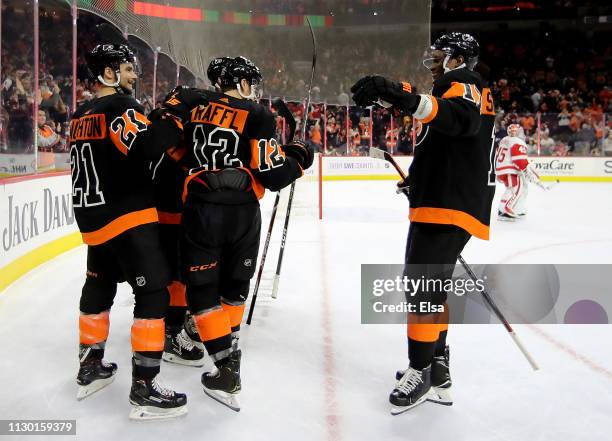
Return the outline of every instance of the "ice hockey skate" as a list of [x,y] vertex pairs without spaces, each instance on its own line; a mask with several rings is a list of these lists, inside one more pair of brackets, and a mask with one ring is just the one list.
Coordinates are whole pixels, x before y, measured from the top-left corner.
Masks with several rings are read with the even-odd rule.
[[391,405],[391,415],[397,415],[403,413],[427,401],[432,401],[437,403],[441,399],[435,390],[431,385],[431,365],[420,371],[410,367],[405,371],[403,375],[396,384],[389,398]]
[[449,391],[452,385],[452,382],[450,374],[450,361],[449,346],[446,344],[444,354],[439,356],[434,356],[431,367],[431,382],[437,397],[430,398],[429,401],[444,405],[452,405],[453,403],[452,398]]
[[498,211],[498,215],[497,219],[500,221],[509,222],[515,222],[520,217],[510,215],[510,214],[504,212]]
[[240,411],[240,405],[238,401],[238,395],[241,390],[240,367],[241,351],[239,350],[231,353],[215,371],[211,372],[205,372],[202,376],[201,380],[206,394],[220,403],[235,411]]
[[162,357],[164,361],[189,366],[200,367],[204,366],[204,354],[202,350],[196,346],[186,331],[182,327],[177,329],[173,328],[169,328],[166,330],[164,351]]
[[[453,403],[450,391],[452,384],[449,367],[449,347],[447,344],[444,354],[440,356],[435,356],[432,361],[431,368],[431,382],[432,390],[436,393],[429,396],[427,400],[442,405],[452,405]],[[406,371],[404,370],[398,370],[396,373],[396,380],[400,382]]]
[[90,359],[81,363],[79,371],[77,375],[77,383],[79,386],[77,393],[77,400],[82,400],[95,393],[114,381],[117,368],[117,363],[108,363],[99,359]]
[[192,341],[193,344],[204,352],[205,350],[204,345],[201,340],[194,320],[192,314],[188,311],[185,318],[183,327],[189,337]]
[[128,417],[133,420],[155,420],[173,418],[187,414],[187,402],[186,395],[182,393],[178,393],[165,387],[158,382],[157,377],[150,379],[145,379],[133,378],[129,399],[133,407]]

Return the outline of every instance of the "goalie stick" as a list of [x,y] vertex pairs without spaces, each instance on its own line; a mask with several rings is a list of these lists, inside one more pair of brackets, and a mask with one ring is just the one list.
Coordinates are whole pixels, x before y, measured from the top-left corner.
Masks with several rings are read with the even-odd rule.
[[[272,295],[273,298],[277,298],[278,294],[278,289],[286,241],[292,205],[295,189],[295,180],[291,185],[284,225],[276,272],[274,277]],[[317,59],[317,48],[315,34],[310,20],[306,17],[311,36],[313,49],[312,58],[311,75],[308,90],[307,99],[305,105],[303,122],[301,134],[301,140],[305,142],[306,140],[306,132],[308,116],[308,111],[311,101],[311,95],[312,91]]]
[[[246,321],[247,325],[251,324],[252,317],[257,298],[266,258],[270,242],[272,232],[280,199],[280,190],[276,195],[275,201],[273,207],[267,235],[262,254],[255,286],[247,319]],[[277,109],[279,115],[284,118],[289,128],[288,140],[292,140],[295,133],[296,125],[295,118],[281,98],[277,98],[272,102],[272,106]]]
[[540,177],[529,164],[523,172],[524,175],[527,180],[540,188],[545,191],[548,191],[559,183],[559,179],[557,179],[551,183],[552,184],[547,185],[542,182]]
[[[534,359],[518,337],[513,329],[501,311],[497,306],[487,291],[483,289],[481,292],[485,301],[503,325],[517,346],[529,363],[533,370],[538,370],[539,367]],[[385,160],[389,162],[396,170],[403,179],[405,179],[406,175],[391,155],[387,152],[372,146],[369,151],[369,156],[373,158]],[[461,264],[473,281],[477,282],[478,280],[471,268],[460,254],[458,259]]]

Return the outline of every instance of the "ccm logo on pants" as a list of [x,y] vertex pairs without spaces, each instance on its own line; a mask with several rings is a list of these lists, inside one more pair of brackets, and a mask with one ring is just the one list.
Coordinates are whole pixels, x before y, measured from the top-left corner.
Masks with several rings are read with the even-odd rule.
[[191,266],[190,269],[191,272],[194,272],[206,270],[215,268],[217,266],[217,262],[215,260],[215,262],[208,264]]

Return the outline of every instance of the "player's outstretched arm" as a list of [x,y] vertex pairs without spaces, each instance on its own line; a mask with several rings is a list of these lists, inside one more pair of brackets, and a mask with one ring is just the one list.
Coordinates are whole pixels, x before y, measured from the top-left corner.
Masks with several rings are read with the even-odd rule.
[[413,94],[412,86],[406,82],[396,82],[378,75],[362,77],[351,88],[353,99],[357,105],[365,107],[377,104],[386,107],[391,107],[396,113],[412,115],[424,124],[428,124],[433,128],[451,136],[459,136],[476,135],[480,127],[480,93],[474,85],[456,83],[440,98],[425,94]]

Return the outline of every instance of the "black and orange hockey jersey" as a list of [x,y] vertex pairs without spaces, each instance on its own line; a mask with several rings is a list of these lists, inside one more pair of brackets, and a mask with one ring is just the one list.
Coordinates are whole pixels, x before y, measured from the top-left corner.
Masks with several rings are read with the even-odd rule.
[[410,221],[418,222],[456,225],[477,237],[485,240],[489,238],[490,212],[495,189],[494,107],[490,91],[478,73],[462,68],[447,73],[436,81],[431,95],[421,95],[421,102],[414,116],[423,124],[417,136],[414,158],[409,171],[410,205]]
[[153,198],[152,184],[148,168],[150,160],[160,157],[164,150],[177,144],[180,134],[179,126],[171,120],[161,120],[153,124],[143,115],[143,108],[133,97],[122,94],[113,94],[89,101],[78,108],[72,118],[70,129],[70,146],[72,181],[72,197],[75,216],[85,244],[92,245],[101,244],[136,226],[157,221],[158,217]]
[[182,195],[183,191],[185,178],[187,177],[187,170],[183,169],[176,161],[171,158],[169,154],[165,153],[157,160],[151,162],[151,172],[154,189],[154,197],[155,203],[158,213],[160,224],[179,225],[181,222],[181,217],[183,209]]
[[[302,168],[294,158],[285,155],[280,144],[275,137],[275,118],[268,108],[252,101],[236,98],[216,92],[206,92],[201,99],[208,104],[199,105],[192,110],[190,121],[185,122],[182,147],[170,154],[185,169],[190,171],[185,183],[184,199],[194,193],[201,199],[216,203],[236,204],[259,200],[267,189],[277,191],[291,183],[303,174]],[[215,191],[210,184],[211,176],[229,168],[240,170],[248,176],[250,184],[244,191]]]

